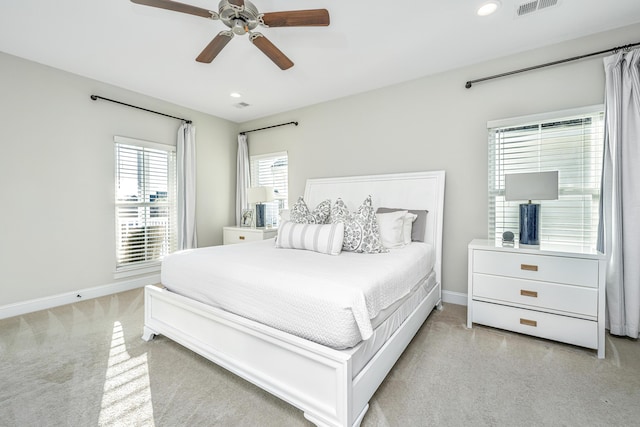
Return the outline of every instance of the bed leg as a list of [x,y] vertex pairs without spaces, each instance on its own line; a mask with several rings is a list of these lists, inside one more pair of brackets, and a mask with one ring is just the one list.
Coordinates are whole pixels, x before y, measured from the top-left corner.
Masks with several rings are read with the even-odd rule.
[[305,419],[306,419],[318,427],[330,427],[329,425],[319,420],[319,419],[312,415],[306,412],[303,413]]
[[443,309],[442,301],[441,300],[436,304],[436,308],[438,311],[442,311]]
[[369,408],[369,404],[367,403],[363,409],[354,422],[354,423],[352,427],[360,427],[362,421],[365,415]]
[[151,329],[146,326],[144,326],[143,331],[142,339],[147,342],[152,340],[155,337],[156,333]]
[[[311,414],[304,412],[304,417],[309,421],[315,425],[319,427],[329,427],[334,425],[333,423],[327,424]],[[368,403],[358,416],[350,427],[360,427],[362,421],[369,407]]]

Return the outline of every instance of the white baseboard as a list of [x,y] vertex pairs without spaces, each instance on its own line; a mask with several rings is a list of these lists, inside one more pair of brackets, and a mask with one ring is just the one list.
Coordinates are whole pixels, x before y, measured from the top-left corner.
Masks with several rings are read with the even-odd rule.
[[147,276],[141,277],[133,279],[96,287],[88,288],[72,292],[46,297],[0,306],[0,319],[7,318],[68,304],[82,300],[90,299],[143,287],[149,284],[155,284],[160,282],[160,274],[155,274]]
[[450,291],[442,290],[442,299],[444,303],[449,303],[458,305],[462,305],[467,306],[467,293],[462,293]]

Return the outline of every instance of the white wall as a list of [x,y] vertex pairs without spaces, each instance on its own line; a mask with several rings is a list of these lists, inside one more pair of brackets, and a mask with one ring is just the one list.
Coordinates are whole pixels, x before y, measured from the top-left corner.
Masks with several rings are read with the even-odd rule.
[[305,179],[312,177],[370,174],[443,169],[446,173],[443,275],[443,289],[458,298],[467,291],[467,244],[472,238],[487,237],[487,141],[486,122],[490,120],[603,103],[604,77],[601,56],[474,85],[470,90],[464,87],[465,81],[639,41],[640,24],[629,27],[429,77],[241,124],[241,131],[289,121],[299,121],[299,127],[288,126],[250,134],[249,139],[250,154],[258,154],[286,150],[289,154],[289,181],[291,202],[304,192]]
[[486,121],[603,102],[603,75],[601,58],[590,59],[479,84],[468,90],[463,87],[467,80],[638,41],[640,24],[617,30],[353,96],[238,125],[234,123],[62,71],[0,53],[0,249],[0,307],[112,284],[115,261],[114,223],[113,134],[174,144],[178,121],[103,101],[90,101],[92,93],[193,120],[197,130],[198,174],[198,237],[200,247],[222,243],[221,228],[234,222],[236,132],[293,120],[301,122],[299,127],[288,126],[250,134],[250,152],[256,154],[285,150],[289,151],[291,200],[303,192],[306,178],[315,177],[443,169],[447,171],[444,242],[443,283],[446,292],[466,293],[466,245],[472,238],[487,236],[487,150]]
[[234,221],[236,137],[238,124],[8,55],[0,52],[0,147],[0,307],[89,288],[108,286],[118,282],[113,276],[115,261],[114,184],[113,135],[120,135],[174,145],[180,121],[104,101],[91,101],[89,95],[94,94],[193,120],[196,129],[197,151],[197,223],[199,246],[205,246],[222,243],[222,227]]

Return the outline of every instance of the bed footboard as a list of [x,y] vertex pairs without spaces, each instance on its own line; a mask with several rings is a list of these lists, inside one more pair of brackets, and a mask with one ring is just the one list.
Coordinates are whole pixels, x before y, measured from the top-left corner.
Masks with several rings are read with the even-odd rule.
[[[350,419],[351,409],[351,361],[348,355],[198,302],[151,285],[145,288],[145,326],[143,339],[150,340],[155,334],[162,334],[212,361],[304,411],[306,418],[318,425],[327,426],[350,426],[360,424]],[[358,413],[367,411],[365,407],[357,409]]]
[[148,341],[158,334],[163,335],[247,380],[302,410],[308,420],[319,426],[358,427],[369,407],[368,402],[433,308],[440,304],[440,286],[438,283],[426,298],[356,377],[352,377],[352,362],[349,355],[190,299],[151,284],[145,288],[145,324],[142,338]]

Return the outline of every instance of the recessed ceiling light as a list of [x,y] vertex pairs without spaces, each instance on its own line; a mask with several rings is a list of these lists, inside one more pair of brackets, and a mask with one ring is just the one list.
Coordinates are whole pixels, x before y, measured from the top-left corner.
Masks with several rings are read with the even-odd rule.
[[487,16],[495,12],[500,6],[500,2],[496,0],[492,0],[492,1],[485,2],[484,4],[479,7],[477,11],[477,15],[482,16]]
[[239,93],[237,92],[233,92],[229,94],[231,95],[230,96],[234,98],[239,98],[243,96]]

